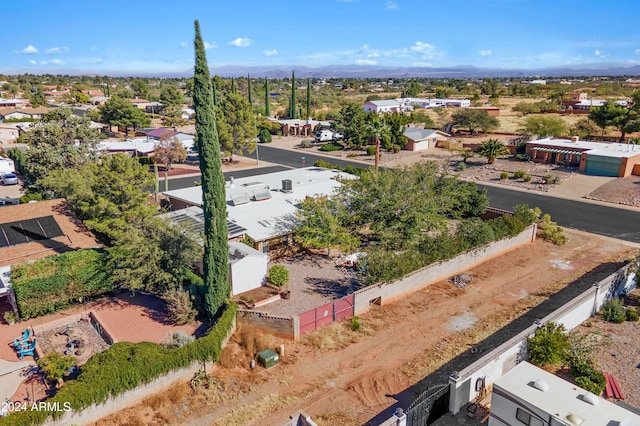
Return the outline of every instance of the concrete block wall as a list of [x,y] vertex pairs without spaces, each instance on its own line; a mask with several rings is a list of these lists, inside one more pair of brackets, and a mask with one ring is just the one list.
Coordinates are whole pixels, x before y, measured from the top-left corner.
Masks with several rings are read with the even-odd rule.
[[252,326],[270,334],[283,338],[298,340],[299,338],[299,321],[294,321],[294,318],[290,317],[271,316],[263,312],[239,309],[237,312],[237,323],[239,327],[248,326]]
[[433,264],[412,273],[394,282],[376,284],[354,292],[354,315],[358,315],[368,310],[371,301],[379,299],[380,303],[384,304],[421,289],[431,284],[468,270],[494,257],[529,243],[535,241],[536,226],[532,225],[516,236],[491,243],[483,247],[460,255],[452,259]]

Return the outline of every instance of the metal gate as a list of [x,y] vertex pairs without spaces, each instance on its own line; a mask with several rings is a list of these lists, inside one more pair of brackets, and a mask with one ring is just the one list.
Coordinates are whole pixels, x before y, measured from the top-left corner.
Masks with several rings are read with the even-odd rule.
[[407,418],[407,426],[427,426],[442,416],[447,413],[449,404],[449,384],[441,384],[429,388],[417,397],[411,404],[406,412]]
[[352,317],[353,313],[354,296],[352,294],[318,307],[299,315],[300,327],[300,336],[303,336],[307,333],[331,324],[335,321],[340,321]]

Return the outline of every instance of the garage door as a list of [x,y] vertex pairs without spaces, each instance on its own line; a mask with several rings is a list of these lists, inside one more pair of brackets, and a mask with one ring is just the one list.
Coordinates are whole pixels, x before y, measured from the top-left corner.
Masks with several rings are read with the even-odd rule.
[[585,173],[589,175],[604,176],[608,176],[617,177],[619,172],[620,164],[620,158],[616,158],[595,156],[589,155],[586,160]]

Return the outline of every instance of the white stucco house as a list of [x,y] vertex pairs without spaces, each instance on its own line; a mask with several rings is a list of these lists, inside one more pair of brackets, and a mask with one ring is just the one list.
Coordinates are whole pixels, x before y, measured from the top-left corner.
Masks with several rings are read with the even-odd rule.
[[404,150],[415,151],[419,151],[437,147],[436,146],[438,140],[446,140],[450,135],[444,132],[437,130],[406,127],[404,135],[407,139],[407,143],[403,148]]

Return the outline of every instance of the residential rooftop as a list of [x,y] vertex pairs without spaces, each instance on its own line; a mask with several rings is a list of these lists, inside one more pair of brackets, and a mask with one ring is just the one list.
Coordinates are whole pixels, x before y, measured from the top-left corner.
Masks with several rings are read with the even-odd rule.
[[580,151],[595,155],[614,157],[620,158],[631,157],[636,155],[640,155],[640,147],[633,144],[619,143],[613,143],[589,141],[573,141],[569,139],[554,139],[546,138],[538,140],[527,142],[531,144],[556,148],[564,148],[576,151]]

